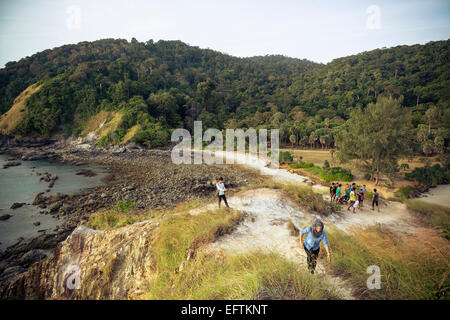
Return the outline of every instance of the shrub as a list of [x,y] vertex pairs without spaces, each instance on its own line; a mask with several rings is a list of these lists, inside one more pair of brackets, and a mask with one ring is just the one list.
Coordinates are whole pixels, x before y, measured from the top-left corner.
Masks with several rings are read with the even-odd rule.
[[113,210],[123,213],[127,213],[132,210],[136,208],[136,202],[129,200],[125,202],[123,201],[118,201],[114,207],[113,206]]
[[414,180],[418,182],[423,185],[430,187],[434,187],[440,184],[448,184],[450,181],[450,174],[449,170],[444,167],[442,167],[438,164],[434,164],[436,165],[416,168],[411,172],[405,175],[406,179],[410,180]]
[[414,193],[414,189],[409,186],[405,186],[407,187],[402,187],[394,193],[394,196],[400,200],[403,201],[409,198],[413,197]]
[[290,168],[291,167],[295,169],[302,168],[309,168],[314,167],[314,164],[311,162],[299,162],[301,163],[296,163],[290,164]]
[[352,181],[353,177],[351,171],[340,167],[335,167],[321,168],[315,165],[311,162],[300,162],[302,163],[290,164],[293,169],[303,168],[312,173],[318,176],[322,179],[327,182],[334,181],[345,181],[347,182]]
[[290,152],[288,151],[280,151],[279,154],[279,162],[284,162],[289,163],[293,161],[293,158]]

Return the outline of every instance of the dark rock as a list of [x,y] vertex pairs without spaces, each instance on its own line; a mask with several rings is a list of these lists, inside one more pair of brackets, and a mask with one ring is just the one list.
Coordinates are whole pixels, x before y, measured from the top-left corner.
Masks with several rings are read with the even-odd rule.
[[81,169],[76,172],[76,175],[83,175],[87,177],[92,177],[97,175],[96,173],[91,170],[87,169]]
[[28,266],[47,257],[43,250],[37,249],[33,249],[24,254],[22,256],[19,260],[20,264],[23,266]]
[[0,216],[0,220],[6,220],[10,218],[11,216],[12,218],[12,216],[8,214],[5,214]]
[[45,193],[43,192],[39,193],[38,193],[35,198],[32,204],[35,205],[43,204],[45,201],[46,197],[42,195]]
[[14,266],[6,268],[0,276],[0,281],[3,281],[16,275],[26,272],[26,269],[20,266]]
[[3,169],[6,169],[13,166],[17,166],[21,165],[21,162],[6,162],[8,163],[4,164]]
[[62,205],[62,202],[58,202],[54,203],[48,206],[49,211],[52,213],[53,213],[59,210],[59,209]]
[[31,151],[33,152],[28,152],[28,153],[22,156],[22,160],[26,161],[43,160],[47,159],[51,159],[55,158],[55,154],[54,152],[40,151]]
[[19,208],[26,204],[27,203],[15,203],[9,208],[14,209]]

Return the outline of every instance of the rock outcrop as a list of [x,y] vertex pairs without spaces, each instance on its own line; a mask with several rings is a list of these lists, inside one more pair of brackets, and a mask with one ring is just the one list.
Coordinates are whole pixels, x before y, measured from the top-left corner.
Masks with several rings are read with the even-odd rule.
[[[126,299],[143,293],[156,273],[154,256],[152,252],[153,232],[158,223],[150,220],[112,230],[98,231],[82,226],[77,227],[70,236],[56,247],[54,254],[50,259],[35,263],[27,271],[23,267],[17,266],[10,267],[3,272],[1,276],[3,280],[0,292],[2,299]],[[31,251],[23,255],[22,259],[27,262],[42,256],[42,251]]]

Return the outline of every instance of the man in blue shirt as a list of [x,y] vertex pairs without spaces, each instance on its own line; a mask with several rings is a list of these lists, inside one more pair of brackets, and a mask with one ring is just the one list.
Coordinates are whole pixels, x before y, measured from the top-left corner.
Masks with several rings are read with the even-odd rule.
[[[300,241],[300,245],[304,244],[303,245],[304,249],[307,254],[307,258],[308,268],[313,275],[315,269],[320,249],[320,242],[323,241],[324,246],[327,252],[328,260],[331,263],[331,257],[326,234],[324,230],[324,226],[323,222],[319,219],[315,219],[314,223],[310,226],[306,228],[301,231]],[[305,233],[307,236],[305,240],[303,240]]]

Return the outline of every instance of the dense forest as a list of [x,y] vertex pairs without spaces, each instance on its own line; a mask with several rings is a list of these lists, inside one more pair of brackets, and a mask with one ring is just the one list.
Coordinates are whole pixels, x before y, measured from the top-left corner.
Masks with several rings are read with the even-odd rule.
[[239,58],[211,50],[190,46],[180,41],[146,41],[106,39],[92,42],[84,42],[43,51],[15,62],[9,62],[0,72],[0,114],[8,112],[15,98],[29,86],[39,82],[42,86],[27,100],[24,118],[12,133],[23,135],[60,133],[66,136],[80,134],[91,117],[102,111],[119,111],[124,114],[117,129],[102,140],[103,144],[120,142],[131,127],[140,125],[132,140],[150,146],[167,144],[171,129],[182,127],[192,129],[194,119],[203,121],[203,128],[279,128],[281,141],[288,144],[317,148],[334,147],[340,129],[355,110],[363,110],[382,96],[388,95],[399,101],[410,112],[414,133],[413,146],[415,151],[430,155],[434,153],[445,153],[449,146],[450,132],[450,77],[449,40],[428,43],[424,45],[404,46],[380,49],[334,60],[326,65],[282,56],[267,56]]

